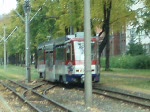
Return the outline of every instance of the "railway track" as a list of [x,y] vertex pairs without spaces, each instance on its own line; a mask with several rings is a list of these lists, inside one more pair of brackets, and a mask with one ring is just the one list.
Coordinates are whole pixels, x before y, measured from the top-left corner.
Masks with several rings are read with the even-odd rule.
[[65,112],[71,112],[73,111],[63,105],[49,98],[45,95],[47,90],[51,89],[50,88],[46,89],[45,90],[44,94],[40,94],[35,90],[33,89],[35,89],[43,85],[44,84],[37,85],[39,86],[32,87],[28,87],[22,84],[21,84],[10,80],[6,83],[0,81],[0,82],[3,86],[7,88],[11,91],[27,104],[33,109],[38,112],[46,112],[53,111],[60,112],[58,111]]
[[143,97],[127,93],[116,91],[109,89],[98,87],[94,87],[93,85],[93,93],[96,94],[101,95],[115,99],[123,101],[129,103],[136,105],[141,107],[150,109],[150,99],[148,98]]
[[[73,111],[65,107],[67,106],[68,108],[70,104],[65,103],[69,101],[65,100],[62,100],[62,99],[61,95],[60,98],[56,100],[51,100],[52,96],[50,99],[49,95],[50,93],[48,92],[53,92],[53,90],[52,91],[49,89],[52,89],[56,86],[58,86],[54,89],[59,88],[59,86],[59,85],[55,85],[54,83],[40,82],[33,84],[26,84],[22,82],[18,82],[10,81],[11,80],[5,82],[1,82],[2,84],[13,92],[14,90],[14,94],[15,94],[18,96],[35,111],[42,112],[56,111],[57,112],[61,111],[62,112],[69,112]],[[94,86],[96,87],[93,87],[93,93],[96,94],[101,95],[115,99],[116,99],[122,102],[126,102],[132,105],[138,106],[139,109],[139,107],[142,109],[148,109],[149,111],[150,105],[150,99],[143,98],[132,95],[126,95],[126,93],[118,93],[114,90],[115,91],[112,91],[106,88],[102,88],[98,87]],[[59,102],[61,99],[63,103],[59,104],[58,102]],[[64,102],[66,106],[61,105],[63,104]],[[76,89],[80,90],[78,86]],[[84,91],[82,87],[81,91]],[[77,91],[72,91],[73,93]],[[72,107],[70,108],[74,110]],[[54,96],[57,97],[57,95]],[[60,88],[59,90],[61,90]],[[59,101],[57,102],[55,101]],[[64,89],[64,86],[63,87]],[[72,102],[72,99],[71,100]]]

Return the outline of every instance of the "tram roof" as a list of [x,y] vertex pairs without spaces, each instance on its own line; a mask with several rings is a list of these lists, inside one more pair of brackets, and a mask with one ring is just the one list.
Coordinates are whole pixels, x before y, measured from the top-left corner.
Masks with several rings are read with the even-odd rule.
[[49,42],[44,42],[39,45],[38,48],[39,49],[40,49],[53,50],[53,48],[54,44],[52,42],[48,41]]
[[[84,39],[84,37],[77,37],[73,36],[75,37],[71,36],[71,38],[68,36],[64,37],[61,37],[52,39],[47,42],[41,43],[38,47],[38,49],[53,49],[54,46],[61,45],[65,44],[71,41],[83,41]],[[96,37],[91,37],[91,40],[95,41],[93,40],[97,40],[98,37],[94,36]]]

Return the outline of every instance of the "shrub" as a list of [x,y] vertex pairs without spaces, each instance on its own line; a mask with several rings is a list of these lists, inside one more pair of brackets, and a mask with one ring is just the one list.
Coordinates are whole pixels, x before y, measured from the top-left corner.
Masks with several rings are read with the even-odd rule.
[[137,56],[136,59],[135,64],[135,68],[138,69],[150,69],[150,57],[148,56]]
[[[150,69],[150,56],[141,55],[137,56],[125,55],[124,56],[120,56],[112,57],[110,59],[110,67],[113,68],[126,68],[131,69],[129,68],[134,69]],[[104,67],[105,67],[105,58],[101,58],[101,66]]]

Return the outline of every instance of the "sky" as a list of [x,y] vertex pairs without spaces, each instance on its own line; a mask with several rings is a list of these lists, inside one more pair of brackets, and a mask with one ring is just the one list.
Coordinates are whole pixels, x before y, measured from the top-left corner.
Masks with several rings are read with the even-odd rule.
[[16,4],[17,4],[16,0],[0,0],[0,15],[5,14],[7,14],[12,10],[16,8]]

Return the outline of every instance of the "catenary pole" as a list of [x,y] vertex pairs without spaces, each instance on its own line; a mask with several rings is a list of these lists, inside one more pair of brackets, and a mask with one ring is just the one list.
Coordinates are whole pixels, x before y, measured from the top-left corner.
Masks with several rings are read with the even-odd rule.
[[0,44],[3,39],[4,43],[4,70],[8,69],[7,68],[7,62],[6,57],[7,59],[6,54],[6,43],[7,41],[13,33],[17,30],[17,26],[15,27],[13,31],[9,34],[10,35],[6,37],[6,27],[4,23],[4,35],[2,39],[0,40]]
[[29,27],[30,23],[29,19],[30,7],[30,0],[25,0],[24,8],[25,14],[25,58],[26,72],[26,81],[28,84],[31,80],[31,75],[30,70],[31,72],[30,67],[30,32]]
[[[30,66],[31,62],[30,55],[30,23],[42,8],[41,6],[32,18],[31,17],[31,20],[29,16],[31,7],[30,4],[30,0],[24,0],[25,4],[24,2],[24,7],[25,19],[18,13],[19,12],[15,10],[16,14],[20,17],[23,22],[25,22],[25,58],[26,72],[26,83],[29,83],[31,80],[31,70]],[[46,1],[43,3],[43,7],[45,5],[48,0],[44,0]]]
[[4,70],[6,70],[6,38],[5,40],[6,36],[6,27],[4,23],[4,40],[3,38],[4,42]]
[[91,68],[91,31],[90,16],[90,0],[84,0],[84,32],[85,34],[84,39],[85,45],[84,43],[85,49],[85,81],[84,85],[85,89],[85,101],[86,107],[91,107],[92,105],[92,83]]

